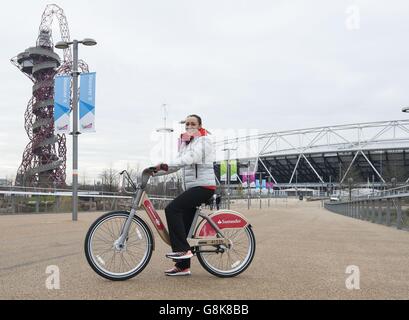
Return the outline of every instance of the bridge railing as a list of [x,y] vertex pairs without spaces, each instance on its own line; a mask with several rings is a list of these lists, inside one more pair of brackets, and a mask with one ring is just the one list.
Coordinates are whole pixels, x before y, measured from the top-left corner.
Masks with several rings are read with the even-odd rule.
[[392,226],[398,229],[403,229],[409,231],[409,185],[405,185],[397,188],[387,189],[389,190],[375,191],[369,195],[352,198],[351,200],[331,201],[324,201],[324,207],[329,211],[353,218],[359,219],[388,226]]
[[[72,208],[72,191],[68,189],[26,188],[10,186],[6,187],[2,186],[0,189],[0,214],[53,212],[57,213],[62,212],[71,212]],[[129,210],[131,205],[132,197],[126,194],[118,192],[106,192],[90,190],[79,190],[78,194],[80,211],[100,211],[119,210]],[[169,202],[174,199],[171,197],[149,194],[150,199],[157,209],[164,209]]]

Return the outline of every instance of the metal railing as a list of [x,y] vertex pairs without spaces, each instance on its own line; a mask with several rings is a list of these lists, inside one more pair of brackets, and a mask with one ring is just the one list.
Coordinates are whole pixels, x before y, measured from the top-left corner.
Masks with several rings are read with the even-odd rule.
[[409,185],[399,187],[380,191],[374,191],[373,193],[363,196],[355,197],[350,200],[332,201],[328,201],[324,202],[324,207],[328,210],[335,213],[354,218],[394,227],[409,231]]
[[[71,189],[59,189],[33,188],[8,186],[6,187],[2,186],[0,189],[0,214],[33,213],[51,213],[70,212],[72,209],[72,200],[71,202],[72,193]],[[131,201],[132,197],[123,193],[117,192],[108,192],[89,190],[80,190],[78,195],[80,202],[80,211],[96,211],[119,210],[128,210],[131,205]],[[164,209],[169,202],[173,200],[173,197],[159,196],[149,194],[150,198],[152,202],[157,209]]]

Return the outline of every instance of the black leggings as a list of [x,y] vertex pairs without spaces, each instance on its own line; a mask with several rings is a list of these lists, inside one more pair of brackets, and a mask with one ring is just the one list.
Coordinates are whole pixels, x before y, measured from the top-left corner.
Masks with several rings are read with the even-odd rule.
[[[214,190],[203,188],[205,187],[194,187],[187,190],[174,199],[165,209],[166,216],[168,227],[172,250],[174,252],[183,252],[191,249],[189,244],[186,239],[192,223],[196,211],[196,207],[208,201],[214,193]],[[176,266],[180,268],[190,268],[190,258],[177,261]]]

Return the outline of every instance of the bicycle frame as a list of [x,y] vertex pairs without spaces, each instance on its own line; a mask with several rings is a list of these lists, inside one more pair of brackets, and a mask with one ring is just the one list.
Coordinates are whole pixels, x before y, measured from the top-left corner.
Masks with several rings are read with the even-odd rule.
[[[121,247],[123,246],[127,237],[131,223],[137,209],[141,207],[145,210],[147,214],[161,238],[166,244],[171,245],[168,230],[157,212],[144,189],[146,186],[149,178],[142,179],[143,183],[141,185],[137,186],[131,181],[127,171],[122,171],[127,173],[128,177],[126,178],[130,181],[136,192],[133,198],[132,204],[129,216],[124,226],[119,239],[115,243],[116,246]],[[222,231],[209,215],[201,213],[200,208],[198,206],[192,224],[187,237],[187,240],[191,247],[202,246],[229,245],[229,239],[227,239]],[[201,238],[193,238],[194,234],[199,217],[203,219],[198,224],[203,226],[206,221],[213,230],[214,236]],[[239,227],[244,227],[247,225],[247,221],[238,213],[231,211],[227,211],[236,214],[234,215],[242,219],[244,223]],[[145,169],[142,175],[147,174]]]
[[[187,237],[187,240],[191,247],[203,245],[218,245],[223,244],[227,245],[228,241],[225,237],[222,231],[214,222],[211,218],[201,212],[199,207],[196,211],[192,224]],[[171,245],[168,231],[162,220],[159,215],[155,209],[146,192],[142,192],[141,198],[138,203],[138,207],[143,207],[156,229],[161,238],[166,244]],[[193,234],[199,217],[208,221],[213,228],[216,234],[220,236],[219,238],[215,237],[203,239],[199,239],[193,238]]]

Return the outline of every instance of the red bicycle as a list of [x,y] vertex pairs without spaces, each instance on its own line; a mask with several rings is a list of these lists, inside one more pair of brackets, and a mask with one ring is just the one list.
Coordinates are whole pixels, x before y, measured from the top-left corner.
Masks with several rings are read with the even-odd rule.
[[[155,167],[149,167],[142,172],[140,185],[134,183],[126,170],[122,172],[132,188],[133,198],[130,211],[116,211],[107,213],[98,218],[91,226],[86,235],[84,247],[87,260],[93,270],[102,277],[116,281],[129,279],[140,273],[149,262],[155,246],[154,237],[150,227],[142,218],[137,215],[137,209],[141,207],[145,210],[162,240],[170,246],[169,234],[166,228],[145,191],[146,187],[151,176],[158,172]],[[236,276],[248,268],[255,254],[256,243],[252,227],[244,216],[238,212],[224,209],[207,214],[202,212],[198,206],[187,239],[200,263],[209,273],[219,277],[231,277]]]

